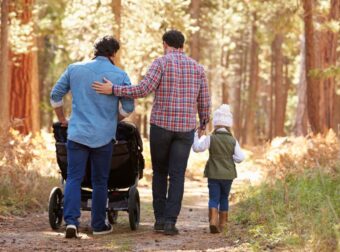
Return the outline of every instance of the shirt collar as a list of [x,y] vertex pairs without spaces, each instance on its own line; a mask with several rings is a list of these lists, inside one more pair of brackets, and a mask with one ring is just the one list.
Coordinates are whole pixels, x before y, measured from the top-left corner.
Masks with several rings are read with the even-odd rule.
[[174,53],[183,54],[184,54],[184,53],[183,49],[168,48],[167,51],[166,55],[167,54]]
[[227,129],[225,128],[220,128],[215,131],[226,132],[227,132]]
[[107,57],[103,56],[96,56],[95,58],[96,60],[100,60],[109,61],[109,59]]
[[230,132],[225,128],[220,128],[215,130],[215,134],[225,134],[232,135],[231,132]]

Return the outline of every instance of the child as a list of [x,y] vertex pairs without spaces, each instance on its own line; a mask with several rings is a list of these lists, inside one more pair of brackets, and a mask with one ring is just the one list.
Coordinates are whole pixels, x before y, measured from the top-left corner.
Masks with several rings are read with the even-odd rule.
[[209,224],[211,233],[218,233],[224,230],[228,220],[229,194],[233,180],[237,177],[235,162],[239,163],[243,161],[245,157],[238,142],[231,134],[230,127],[232,126],[233,120],[229,105],[223,104],[213,113],[213,122],[214,130],[211,135],[199,137],[197,131],[195,134],[193,149],[196,152],[202,152],[209,149],[209,157],[204,172],[204,176],[208,178],[209,198]]

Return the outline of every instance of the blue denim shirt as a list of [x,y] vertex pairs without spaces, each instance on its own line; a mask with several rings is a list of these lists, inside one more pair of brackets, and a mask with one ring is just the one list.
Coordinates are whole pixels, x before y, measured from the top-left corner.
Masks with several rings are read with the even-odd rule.
[[[134,104],[133,99],[121,98],[111,95],[98,94],[91,86],[94,81],[103,82],[104,77],[116,84],[121,85],[131,85],[128,75],[122,70],[115,66],[105,57],[99,56],[92,60],[83,62],[79,62],[69,65],[65,72],[61,76],[53,88],[50,95],[51,103],[52,107],[59,107],[63,105],[63,96],[71,90],[72,96],[72,111],[69,122],[68,129],[68,139],[81,144],[94,148],[100,147],[106,145],[113,139],[115,139],[118,119],[118,112],[125,116],[134,110]],[[119,110],[119,101],[122,107]]]

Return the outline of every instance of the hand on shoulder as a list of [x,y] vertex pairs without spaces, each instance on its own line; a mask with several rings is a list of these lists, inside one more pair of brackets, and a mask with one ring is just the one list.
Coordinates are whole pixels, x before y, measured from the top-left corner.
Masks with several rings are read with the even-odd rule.
[[111,95],[112,93],[112,88],[113,84],[109,80],[104,77],[104,81],[103,83],[95,81],[92,85],[92,87],[97,93],[102,94]]

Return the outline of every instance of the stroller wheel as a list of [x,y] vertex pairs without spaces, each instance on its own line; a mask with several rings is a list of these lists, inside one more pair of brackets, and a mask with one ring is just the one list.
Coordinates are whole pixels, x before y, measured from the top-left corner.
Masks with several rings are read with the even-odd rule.
[[63,195],[61,189],[57,187],[54,187],[51,192],[50,194],[49,201],[49,222],[52,229],[55,230],[59,228],[62,222],[63,216],[63,211],[62,206],[63,202]]
[[140,202],[139,193],[136,187],[134,186],[130,188],[129,193],[128,205],[129,221],[131,230],[135,230],[139,227],[140,217]]
[[110,224],[116,224],[117,222],[118,215],[118,211],[114,210],[109,210],[107,213],[108,220]]

